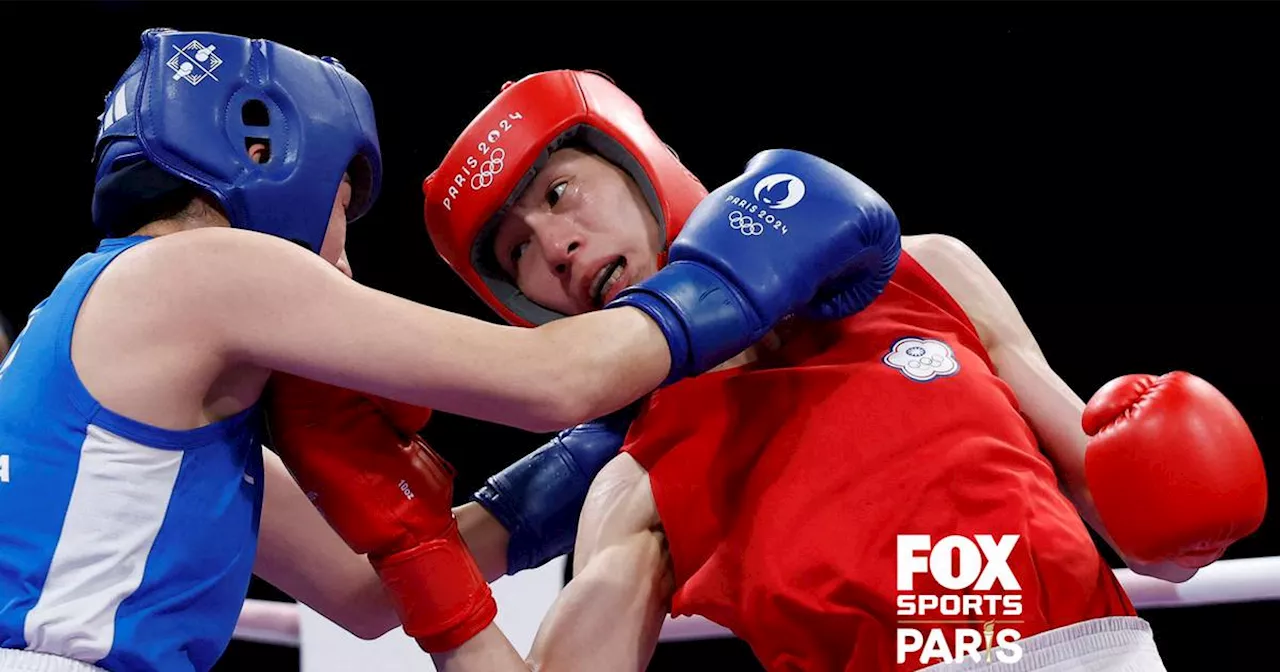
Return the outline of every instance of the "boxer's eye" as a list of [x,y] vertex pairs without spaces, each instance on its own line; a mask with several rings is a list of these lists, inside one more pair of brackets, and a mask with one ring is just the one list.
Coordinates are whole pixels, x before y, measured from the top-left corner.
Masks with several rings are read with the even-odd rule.
[[561,182],[552,186],[547,195],[547,201],[550,206],[554,208],[560,199],[567,187],[567,182]]
[[525,241],[514,246],[510,253],[510,259],[514,268],[523,254],[526,246],[528,245],[528,241]]

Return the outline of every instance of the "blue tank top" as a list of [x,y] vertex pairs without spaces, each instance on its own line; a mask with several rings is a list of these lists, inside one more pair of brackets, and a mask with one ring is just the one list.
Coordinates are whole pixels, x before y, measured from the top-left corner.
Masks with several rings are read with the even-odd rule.
[[0,647],[44,652],[91,663],[108,670],[210,670],[230,640],[252,575],[263,492],[260,416],[257,405],[212,425],[189,431],[173,431],[142,424],[103,408],[84,388],[70,360],[72,332],[83,299],[102,270],[122,252],[150,238],[134,237],[103,240],[95,252],[79,257],[52,292],[34,311],[0,367]]

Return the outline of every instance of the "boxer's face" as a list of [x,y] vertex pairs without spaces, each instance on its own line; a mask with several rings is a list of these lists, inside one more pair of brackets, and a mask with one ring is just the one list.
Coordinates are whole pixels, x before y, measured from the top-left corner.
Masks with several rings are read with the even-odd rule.
[[347,210],[350,204],[352,196],[352,187],[349,176],[344,174],[343,179],[338,189],[330,216],[328,227],[321,247],[320,254],[323,258],[333,264],[347,276],[352,278],[352,272],[347,257],[345,246],[347,223]]
[[601,157],[574,149],[562,149],[552,154],[546,164],[501,221],[493,243],[496,260],[527,296],[544,307],[567,314],[576,314],[600,308],[625,287],[655,274],[661,238],[657,222],[638,186],[627,173]]

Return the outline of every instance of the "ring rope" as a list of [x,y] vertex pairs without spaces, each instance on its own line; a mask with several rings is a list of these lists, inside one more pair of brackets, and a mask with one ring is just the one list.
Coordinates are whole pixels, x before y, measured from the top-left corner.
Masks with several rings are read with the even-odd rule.
[[[1200,570],[1195,576],[1183,583],[1173,583],[1137,574],[1126,568],[1113,570],[1137,609],[1184,607],[1272,600],[1280,600],[1280,556],[1221,560]],[[299,646],[300,620],[298,605],[294,603],[247,599],[232,637],[238,640],[294,647]],[[701,617],[668,617],[660,634],[660,641],[678,641],[734,637],[730,631]]]

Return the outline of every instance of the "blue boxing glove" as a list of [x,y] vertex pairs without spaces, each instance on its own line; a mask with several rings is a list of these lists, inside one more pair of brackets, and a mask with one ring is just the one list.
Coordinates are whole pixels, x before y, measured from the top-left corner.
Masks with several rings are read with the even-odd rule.
[[693,211],[669,250],[668,264],[658,273],[621,291],[606,307],[634,306],[659,323],[671,348],[672,369],[664,385],[709,370],[758,341],[786,317],[793,314],[824,319],[838,319],[859,312],[879,296],[896,269],[900,251],[900,230],[897,218],[883,198],[852,174],[816,156],[793,150],[765,150],[751,159],[743,175],[709,194]]
[[540,566],[549,560],[573,550],[579,517],[589,487],[596,474],[619,452],[638,405],[634,404],[601,419],[565,430],[536,450],[487,480],[471,498],[490,512],[508,531],[507,575]]

